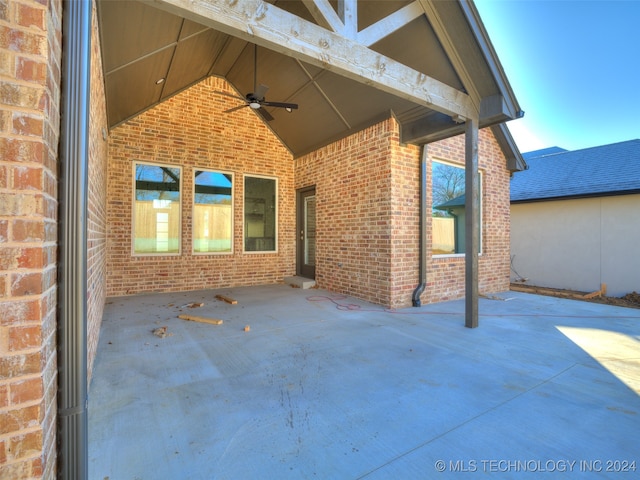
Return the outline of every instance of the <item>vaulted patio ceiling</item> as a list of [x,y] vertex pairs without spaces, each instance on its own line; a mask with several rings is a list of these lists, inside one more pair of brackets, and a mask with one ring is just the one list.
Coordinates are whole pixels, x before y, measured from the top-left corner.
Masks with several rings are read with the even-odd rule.
[[[422,144],[464,132],[463,122],[468,118],[479,119],[481,128],[517,118],[522,114],[473,4],[465,1],[399,0],[223,0],[99,0],[99,17],[109,124],[114,127],[211,75],[223,77],[243,96],[254,89],[254,55],[257,51],[257,83],[269,86],[266,100],[296,103],[301,107],[290,114],[283,109],[266,108],[273,119],[266,123],[296,157],[394,115],[401,124],[402,142]],[[223,115],[228,122],[234,121],[233,114],[214,110],[212,105],[211,118]]]

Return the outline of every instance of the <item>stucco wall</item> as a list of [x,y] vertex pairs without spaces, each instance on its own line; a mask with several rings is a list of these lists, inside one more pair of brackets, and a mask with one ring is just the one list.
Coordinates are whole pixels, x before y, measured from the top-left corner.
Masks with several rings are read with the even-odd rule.
[[526,284],[590,292],[599,290],[602,283],[606,283],[608,295],[622,296],[633,291],[640,291],[640,257],[637,253],[640,243],[640,195],[617,196],[542,202],[511,205],[511,253],[516,273],[512,271],[511,278],[516,281],[520,276],[528,279]]

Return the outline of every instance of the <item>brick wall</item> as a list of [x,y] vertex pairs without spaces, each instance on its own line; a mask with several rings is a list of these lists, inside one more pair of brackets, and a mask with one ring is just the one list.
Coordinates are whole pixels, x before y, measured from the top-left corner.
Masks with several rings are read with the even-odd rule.
[[[262,121],[248,108],[231,113],[222,112],[237,105],[237,101],[214,92],[221,90],[234,93],[222,79],[209,78],[112,130],[109,140],[108,190],[107,212],[108,222],[107,293],[110,297],[147,292],[180,291],[282,282],[284,277],[295,273],[295,196],[293,180],[293,161],[290,154]],[[132,165],[134,161],[182,166],[182,253],[178,256],[132,256],[132,206],[133,188]],[[234,199],[233,254],[193,255],[191,227],[194,171],[198,168],[215,169],[234,173]],[[278,253],[243,253],[243,173],[278,177]]]
[[106,109],[96,7],[94,2],[92,17],[91,93],[89,136],[88,182],[87,243],[87,331],[88,377],[91,378],[93,363],[95,358],[106,295],[106,215],[108,144],[106,139],[107,129]]
[[421,148],[414,146],[403,146],[399,144],[399,137],[396,124],[393,141],[392,175],[393,235],[391,244],[392,254],[392,274],[391,295],[392,301],[389,306],[393,308],[397,308],[410,306],[413,292],[417,286],[419,274],[420,196],[420,162]]
[[[490,129],[482,129],[479,135],[478,162],[482,175],[482,252],[478,259],[479,277],[479,292],[484,293],[505,291],[509,289],[510,256],[509,181],[510,175],[506,167],[506,160]],[[428,303],[456,299],[465,295],[465,256],[428,256],[427,267],[427,287],[422,297],[423,302]],[[465,152],[465,137],[462,135],[428,145],[428,161],[441,160],[464,166]],[[427,238],[427,250],[431,252],[431,234]],[[432,176],[428,175],[428,185],[430,190]],[[431,209],[431,200],[428,196],[428,208]]]
[[[394,308],[410,306],[412,294],[418,283],[420,147],[400,145],[398,124],[391,119],[296,160],[296,189],[315,185],[317,206],[317,244],[316,275],[319,287],[350,295]],[[479,165],[483,172],[483,253],[479,261],[479,288],[483,293],[509,290],[509,174],[504,157],[489,128],[479,134]],[[424,303],[448,300],[464,296],[465,273],[464,256],[434,257],[427,253],[427,287],[422,297]],[[437,159],[464,165],[465,137],[461,136],[428,145],[428,173],[431,160]],[[428,215],[427,250],[431,247],[430,220]],[[432,206],[428,194],[428,210]],[[430,192],[430,172],[427,185]]]
[[296,189],[316,185],[316,280],[319,287],[340,293],[349,294],[378,304],[389,305],[392,301],[390,293],[391,274],[392,205],[391,200],[392,186],[391,155],[394,139],[393,120],[388,120],[304,156],[296,160]]
[[0,169],[0,426],[0,479],[55,478],[56,400],[57,388],[55,342],[56,334],[57,149],[59,136],[59,111],[62,1],[0,0]]
[[[409,306],[418,280],[420,147],[399,144],[399,128],[394,119],[387,120],[293,161],[274,136],[248,109],[221,116],[221,111],[234,105],[232,101],[213,92],[228,88],[221,79],[208,79],[165,103],[113,130],[110,137],[108,295],[122,295],[156,291],[187,290],[278,282],[295,272],[294,190],[315,185],[317,204],[317,250],[316,279],[320,287],[396,308]],[[182,254],[178,256],[131,256],[132,165],[133,160],[183,165]],[[494,292],[508,289],[509,269],[509,174],[504,157],[489,128],[479,134],[479,164],[483,174],[483,251],[479,261],[480,291]],[[234,255],[192,256],[190,228],[193,171],[196,166],[236,172],[234,191],[235,197]],[[279,253],[255,255],[242,253],[242,173],[277,175],[280,181]],[[428,257],[427,288],[423,295],[424,303],[459,298],[464,295],[464,256]],[[461,136],[428,145],[428,160],[444,160],[464,166],[465,138]],[[428,230],[426,246],[430,249],[431,236]]]

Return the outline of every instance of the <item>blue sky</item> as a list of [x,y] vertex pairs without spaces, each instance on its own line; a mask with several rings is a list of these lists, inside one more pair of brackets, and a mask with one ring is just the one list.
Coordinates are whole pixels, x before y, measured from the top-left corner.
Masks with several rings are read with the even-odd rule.
[[516,96],[525,114],[524,118],[507,123],[521,152],[554,146],[575,150],[640,138],[640,0],[474,0],[477,8]]

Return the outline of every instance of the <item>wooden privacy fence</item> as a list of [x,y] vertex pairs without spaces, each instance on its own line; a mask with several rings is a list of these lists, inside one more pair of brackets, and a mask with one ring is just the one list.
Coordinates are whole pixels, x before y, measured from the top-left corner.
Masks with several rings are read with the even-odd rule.
[[432,250],[434,254],[451,254],[455,253],[455,223],[454,218],[448,217],[432,217]]
[[[140,253],[177,253],[179,249],[179,240],[181,236],[180,202],[151,201],[137,201],[135,205],[135,252]],[[185,224],[185,228],[191,228],[195,252],[203,252],[230,251],[232,234],[232,206],[215,204],[195,204],[193,210],[193,218],[191,224]]]

